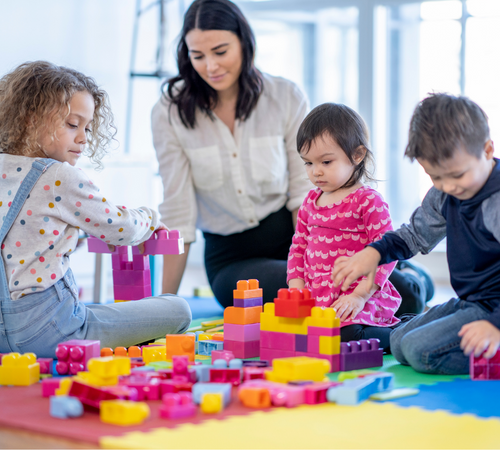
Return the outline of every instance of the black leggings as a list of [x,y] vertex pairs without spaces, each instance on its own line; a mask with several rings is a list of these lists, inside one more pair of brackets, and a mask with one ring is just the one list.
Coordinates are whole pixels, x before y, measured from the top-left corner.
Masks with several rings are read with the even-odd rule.
[[[264,302],[272,302],[276,296],[278,289],[287,287],[287,258],[294,231],[291,213],[284,207],[260,222],[259,226],[243,232],[225,236],[204,232],[205,241],[205,263],[208,279],[215,296],[219,303],[224,307],[233,306],[233,291],[236,287],[237,281],[254,278],[259,280],[260,286],[263,290]],[[401,295],[403,300],[396,316],[410,312],[419,313],[423,311],[425,303],[422,292],[422,283],[414,276],[395,269],[389,279]]]

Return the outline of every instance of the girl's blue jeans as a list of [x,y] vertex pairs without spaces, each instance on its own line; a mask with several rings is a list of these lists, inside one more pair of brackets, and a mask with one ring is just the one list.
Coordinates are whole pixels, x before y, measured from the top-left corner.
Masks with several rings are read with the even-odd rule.
[[39,357],[55,357],[55,351],[58,343],[72,339],[100,340],[101,348],[122,346],[127,347],[170,334],[182,333],[189,327],[191,320],[191,313],[188,303],[182,298],[168,294],[139,300],[107,305],[94,304],[86,305],[78,300],[78,291],[72,273],[69,269],[65,276],[53,286],[45,291],[27,295],[15,301],[0,301],[0,353],[17,352],[21,353],[32,352]]
[[450,301],[432,308],[424,314],[417,316],[395,329],[390,335],[391,351],[395,358],[402,364],[410,366],[419,372],[434,374],[456,375],[469,373],[469,357],[465,356],[460,347],[461,338],[458,334],[463,325],[475,321],[488,319],[490,313],[476,303],[458,299],[451,299]]

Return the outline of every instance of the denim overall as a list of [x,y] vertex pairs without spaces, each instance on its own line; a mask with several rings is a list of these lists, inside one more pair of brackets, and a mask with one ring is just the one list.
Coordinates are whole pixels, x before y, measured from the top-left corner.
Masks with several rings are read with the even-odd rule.
[[[71,269],[67,270],[66,274],[52,286],[44,291],[26,295],[14,301],[11,298],[3,258],[0,258],[0,353],[18,352],[20,353],[33,352],[39,357],[54,357],[58,343],[72,339],[90,339],[101,340],[101,347],[129,346],[170,334],[181,333],[187,329],[191,320],[191,312],[186,301],[179,297],[167,294],[136,301],[106,305],[86,305],[78,300],[78,290]],[[13,225],[29,194],[43,173],[57,161],[50,159],[37,159],[32,163],[32,168],[23,181],[11,205],[0,230],[0,246]]]

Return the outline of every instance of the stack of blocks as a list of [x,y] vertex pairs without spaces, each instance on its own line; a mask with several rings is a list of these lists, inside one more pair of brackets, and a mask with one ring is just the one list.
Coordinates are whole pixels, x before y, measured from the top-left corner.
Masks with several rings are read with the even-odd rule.
[[138,246],[132,247],[132,261],[129,260],[128,250],[128,246],[116,246],[113,252],[110,251],[106,243],[100,239],[90,236],[88,240],[88,248],[89,252],[100,253],[110,253],[112,256],[114,295],[115,302],[138,300],[152,296],[150,267],[149,264],[149,255],[166,254],[180,254],[184,253],[184,242],[177,230],[157,230],[148,240],[144,242],[144,253],[140,253]]
[[232,351],[236,358],[250,358],[259,356],[260,336],[260,317],[263,302],[262,293],[258,280],[254,279],[247,280],[240,280],[237,284],[237,289],[233,291],[234,306],[226,308],[224,312],[224,350]]
[[298,356],[306,356],[325,359],[330,362],[332,372],[339,371],[340,367],[340,321],[335,315],[335,311],[331,308],[324,309],[314,306],[315,302],[308,289],[280,289],[274,303],[266,303],[260,319],[260,359],[271,361],[277,358],[286,358]]

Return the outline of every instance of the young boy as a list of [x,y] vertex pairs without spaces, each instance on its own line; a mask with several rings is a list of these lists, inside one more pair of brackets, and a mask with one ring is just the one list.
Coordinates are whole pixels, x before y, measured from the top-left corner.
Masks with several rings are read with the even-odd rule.
[[391,334],[391,351],[398,361],[421,372],[444,374],[465,374],[469,372],[469,356],[472,352],[479,357],[486,349],[485,358],[492,358],[500,344],[500,167],[499,160],[493,157],[494,147],[490,138],[486,115],[477,104],[464,97],[456,97],[444,94],[433,94],[418,105],[411,119],[408,144],[405,153],[412,161],[416,159],[430,177],[434,185],[410,219],[410,223],[393,232],[387,232],[381,240],[370,245],[352,257],[338,258],[332,273],[333,283],[345,291],[352,282],[364,274],[372,284],[377,265],[410,258],[419,252],[426,255],[446,236],[451,283],[458,297],[435,307],[396,328]]

